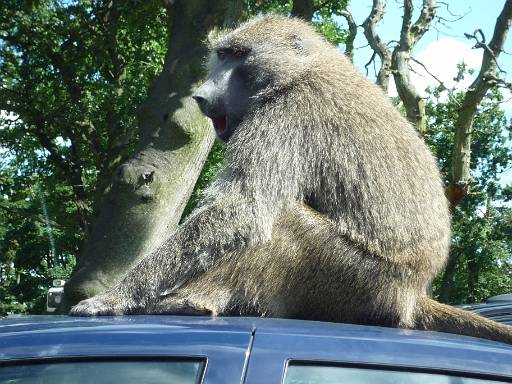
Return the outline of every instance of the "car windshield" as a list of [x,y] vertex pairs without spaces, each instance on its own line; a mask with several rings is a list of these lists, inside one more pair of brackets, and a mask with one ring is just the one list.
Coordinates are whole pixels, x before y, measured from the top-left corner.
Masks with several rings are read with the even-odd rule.
[[365,369],[335,366],[306,364],[289,364],[286,370],[284,384],[381,384],[497,384],[502,382],[493,380],[469,378],[440,374],[372,369],[364,368]]
[[105,384],[109,383],[138,384],[185,384],[200,383],[204,368],[204,361],[199,360],[193,361],[174,361],[102,361],[46,363],[11,365],[0,367],[0,384],[62,384],[66,383],[83,384]]

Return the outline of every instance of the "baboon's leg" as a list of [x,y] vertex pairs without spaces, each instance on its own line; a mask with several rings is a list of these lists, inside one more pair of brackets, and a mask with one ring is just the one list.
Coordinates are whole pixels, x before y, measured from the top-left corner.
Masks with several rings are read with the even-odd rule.
[[333,222],[306,206],[301,207],[284,215],[274,224],[271,241],[248,249],[242,254],[233,257],[223,258],[224,262],[190,280],[187,284],[157,304],[156,311],[171,313],[184,313],[188,310],[217,315],[244,314],[256,314],[280,317],[291,317],[407,327],[412,327],[412,311],[416,301],[419,282],[410,277],[411,271],[404,271],[403,265],[397,268],[389,261],[377,256],[369,255],[342,237]]
[[229,273],[225,273],[227,268],[220,266],[193,278],[182,287],[173,292],[161,297],[162,299],[150,307],[144,310],[145,313],[160,314],[201,315],[226,315],[231,302],[234,290],[223,284],[223,280],[225,276],[229,276]]

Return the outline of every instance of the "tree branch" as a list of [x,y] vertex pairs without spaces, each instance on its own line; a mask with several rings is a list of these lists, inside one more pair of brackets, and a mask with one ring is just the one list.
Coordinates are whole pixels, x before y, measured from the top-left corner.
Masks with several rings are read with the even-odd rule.
[[411,55],[410,60],[411,60],[421,66],[427,74],[433,78],[443,87],[447,89],[447,88],[442,80],[441,80],[436,76],[428,70],[428,69],[424,64],[413,57]]
[[[454,147],[452,154],[452,169],[451,180],[447,190],[447,196],[453,209],[469,192],[471,181],[470,163],[471,159],[471,136],[474,119],[478,106],[489,89],[497,84],[497,78],[496,73],[498,69],[497,59],[502,51],[512,22],[512,0],[507,0],[500,14],[497,19],[492,38],[488,45],[485,45],[485,37],[482,32],[477,30],[474,35],[469,35],[469,38],[475,38],[479,47],[484,49],[481,67],[478,75],[469,88],[462,103],[455,125]],[[481,35],[479,40],[476,36]]]
[[311,21],[313,16],[314,11],[313,4],[313,0],[294,0],[293,3],[291,12],[292,16],[299,17],[307,21]]
[[5,204],[0,201],[0,209],[8,213],[12,213],[18,216],[31,219],[45,225],[49,225],[54,228],[58,228],[60,229],[64,228],[63,226],[54,221],[47,219],[39,214],[35,213],[30,210],[12,206],[12,204]]
[[346,9],[341,11],[340,15],[344,17],[348,24],[349,28],[349,33],[346,39],[345,45],[346,45],[345,51],[345,55],[349,58],[352,63],[353,61],[354,47],[354,43],[357,33],[357,25],[354,20],[352,14]]
[[63,57],[62,54],[49,50],[48,55],[53,66],[58,70],[62,77],[64,83],[71,97],[72,101],[76,102],[76,103],[80,102],[82,94],[82,89],[75,80],[76,75],[74,71],[68,66]]
[[413,47],[428,30],[436,13],[435,0],[429,0],[423,2],[422,10],[418,19],[412,26],[410,29],[411,40],[410,43]]
[[377,54],[375,51],[374,51],[371,57],[367,63],[364,66],[366,70],[366,74],[368,77],[369,72],[368,68],[373,62],[374,66],[374,71],[376,76],[377,74],[375,68],[375,58]]
[[[465,33],[464,34],[467,39],[474,39],[477,43],[472,47],[477,49],[482,48],[494,61],[499,72],[502,73],[507,73],[499,65],[497,61],[496,55],[489,45],[485,44],[485,35],[481,29],[476,29],[473,34]],[[501,50],[498,54],[502,52]]]
[[364,32],[366,38],[374,52],[377,53],[381,61],[381,66],[378,73],[376,83],[381,86],[383,90],[387,92],[389,81],[389,77],[391,73],[391,52],[385,43],[383,43],[377,31],[377,25],[383,17],[386,4],[386,0],[373,0],[373,4],[371,12],[363,24]]
[[68,163],[61,155],[57,146],[53,142],[51,138],[47,135],[46,124],[46,120],[42,116],[33,123],[34,128],[33,132],[39,141],[43,148],[47,150],[49,154],[50,159],[57,168],[59,168],[69,179],[71,176],[71,171]]
[[393,51],[392,58],[392,66],[393,74],[398,93],[404,104],[408,120],[415,125],[417,130],[423,135],[426,131],[426,117],[424,101],[410,80],[409,61],[411,57],[411,53],[416,44],[428,29],[435,15],[435,0],[423,0],[422,10],[418,19],[415,23],[411,25],[412,21],[413,7],[412,0],[404,0],[404,11],[399,42]]

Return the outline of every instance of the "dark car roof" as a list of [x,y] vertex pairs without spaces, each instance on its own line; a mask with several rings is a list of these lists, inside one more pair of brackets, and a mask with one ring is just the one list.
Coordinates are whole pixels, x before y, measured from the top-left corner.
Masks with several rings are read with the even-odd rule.
[[507,303],[512,304],[512,293],[507,294],[497,295],[490,298],[485,302],[489,304],[500,303]]
[[480,315],[501,323],[507,324],[512,326],[512,302],[500,301],[496,301],[492,302],[488,302],[479,304],[465,305],[459,306],[466,310],[474,312]]
[[253,335],[255,340],[253,354],[279,354],[289,359],[360,363],[399,367],[416,367],[463,372],[480,373],[512,378],[512,346],[486,340],[448,334],[355,325],[279,319],[186,317],[166,316],[135,316],[76,318],[64,316],[23,316],[0,319],[0,362],[4,361],[35,358],[56,358],[68,356],[158,356],[192,354],[209,356],[212,352],[220,349],[234,351],[246,357]]

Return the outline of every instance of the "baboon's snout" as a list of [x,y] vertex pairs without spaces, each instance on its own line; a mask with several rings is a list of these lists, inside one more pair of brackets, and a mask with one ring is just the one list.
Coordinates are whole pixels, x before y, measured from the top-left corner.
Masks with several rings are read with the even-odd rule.
[[207,109],[208,103],[205,97],[202,96],[196,93],[195,93],[192,97],[197,103],[200,109],[203,114],[207,115]]

